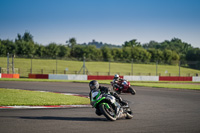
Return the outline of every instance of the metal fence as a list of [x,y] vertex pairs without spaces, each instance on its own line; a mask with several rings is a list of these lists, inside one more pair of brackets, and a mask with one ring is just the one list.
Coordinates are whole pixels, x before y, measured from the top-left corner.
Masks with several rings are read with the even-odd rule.
[[0,61],[1,73],[16,73],[20,74],[21,77],[28,77],[29,72],[30,73],[39,74],[76,74],[99,75],[113,75],[117,73],[117,74],[122,75],[132,75],[155,76],[199,76],[200,74],[200,62],[196,61],[192,61],[188,62],[184,61],[176,61],[172,62],[169,64],[164,63],[164,61],[146,62],[137,61],[133,60],[127,61],[117,61],[113,60],[107,61],[90,61],[84,58],[85,59],[80,60],[76,60],[67,58],[57,59],[47,59],[25,58],[21,58],[15,57],[15,58],[11,56],[10,58],[2,57],[0,57]]

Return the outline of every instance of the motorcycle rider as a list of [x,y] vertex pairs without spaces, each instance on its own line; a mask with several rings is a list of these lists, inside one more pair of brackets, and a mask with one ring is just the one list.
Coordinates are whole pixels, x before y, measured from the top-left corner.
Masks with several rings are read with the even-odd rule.
[[[113,87],[119,88],[120,89],[120,91],[123,89],[123,84],[122,84],[123,79],[119,77],[119,75],[118,74],[115,74],[114,78],[113,78]],[[121,84],[119,85],[119,84]],[[120,86],[120,85],[122,85]]]
[[[127,106],[127,103],[124,101],[123,101],[121,97],[119,97],[117,93],[110,92],[110,89],[108,87],[100,86],[98,82],[99,81],[93,80],[89,83],[90,91],[89,95],[90,99],[90,103],[93,107],[95,103],[96,102],[91,101],[93,100],[91,99],[95,97],[95,93],[96,95],[99,91],[100,90],[102,94],[105,93],[109,93],[115,97],[119,102],[122,106]],[[101,112],[98,110],[96,110],[96,114],[99,115],[101,115]]]

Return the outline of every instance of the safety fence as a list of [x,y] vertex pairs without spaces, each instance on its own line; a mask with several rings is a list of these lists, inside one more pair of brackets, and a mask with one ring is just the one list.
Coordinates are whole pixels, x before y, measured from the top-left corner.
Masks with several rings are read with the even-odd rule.
[[121,75],[138,76],[184,76],[188,77],[200,75],[200,62],[194,61],[187,62],[181,61],[175,61],[170,64],[163,61],[142,62],[134,60],[126,61],[111,60],[107,61],[104,60],[100,61],[90,61],[86,59],[82,60],[73,60],[67,59],[69,60],[61,59],[47,59],[25,58],[17,58],[19,57],[12,58],[0,57],[0,72],[7,74],[20,74],[20,77],[28,78],[29,73],[36,74],[73,74],[78,75],[76,74],[91,75],[104,75],[111,76],[117,74]]

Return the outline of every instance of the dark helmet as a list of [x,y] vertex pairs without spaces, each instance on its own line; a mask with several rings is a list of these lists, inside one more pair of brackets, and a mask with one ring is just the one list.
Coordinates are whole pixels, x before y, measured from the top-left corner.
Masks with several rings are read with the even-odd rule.
[[99,88],[99,84],[98,81],[94,80],[89,83],[90,90],[97,90]]

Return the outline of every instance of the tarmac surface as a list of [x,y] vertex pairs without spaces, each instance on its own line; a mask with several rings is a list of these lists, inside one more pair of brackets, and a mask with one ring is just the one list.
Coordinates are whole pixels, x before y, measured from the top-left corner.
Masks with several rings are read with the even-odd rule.
[[[120,96],[124,99],[128,101],[133,111],[134,115],[133,119],[129,120],[124,119],[113,122],[109,121],[103,116],[97,116],[95,113],[95,109],[90,107],[78,108],[35,109],[0,109],[0,132],[3,133],[69,133],[82,133],[91,132],[95,133],[99,132],[120,133],[166,133],[170,132],[177,133],[200,133],[200,91],[190,90],[170,89],[160,88],[138,87],[134,87],[137,92],[135,96],[128,94],[121,94]],[[87,83],[77,83],[45,82],[32,82],[0,81],[0,88],[24,89],[29,90],[48,91],[66,93],[72,93],[79,94],[87,96],[89,92],[89,88]],[[104,85],[109,87],[111,85]]]

